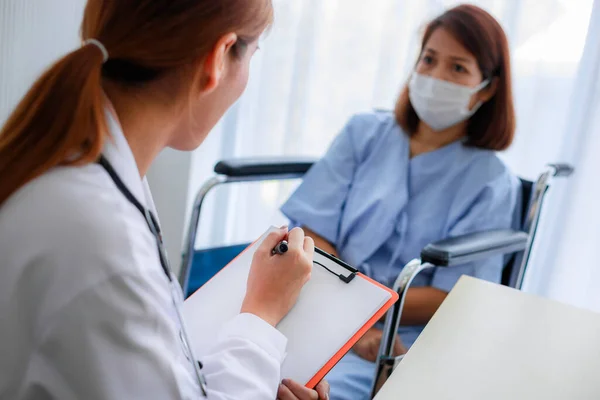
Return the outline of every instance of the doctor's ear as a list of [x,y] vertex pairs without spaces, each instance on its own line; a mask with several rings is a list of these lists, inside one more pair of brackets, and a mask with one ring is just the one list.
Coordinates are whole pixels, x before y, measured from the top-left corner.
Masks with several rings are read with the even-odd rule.
[[483,103],[487,102],[488,101],[496,94],[498,87],[499,78],[497,77],[493,77],[488,85],[484,88],[478,93],[479,100]]
[[210,52],[198,60],[198,66],[202,79],[200,79],[200,91],[205,93],[213,91],[221,82],[226,72],[231,55],[232,50],[238,39],[237,35],[234,33],[229,33],[220,38],[210,51]]

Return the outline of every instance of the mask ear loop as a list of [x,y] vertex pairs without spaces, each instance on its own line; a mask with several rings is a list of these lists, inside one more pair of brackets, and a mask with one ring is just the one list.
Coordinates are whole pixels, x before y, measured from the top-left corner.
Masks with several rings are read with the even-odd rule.
[[[488,79],[486,79],[473,89],[471,96],[477,93],[489,85],[492,82]],[[483,102],[479,101],[471,110],[467,110],[467,113],[471,116],[473,116],[479,109],[483,104]]]
[[476,87],[476,91],[474,92],[477,92],[487,87],[491,82],[489,79],[487,79],[482,82],[481,83],[481,84]]

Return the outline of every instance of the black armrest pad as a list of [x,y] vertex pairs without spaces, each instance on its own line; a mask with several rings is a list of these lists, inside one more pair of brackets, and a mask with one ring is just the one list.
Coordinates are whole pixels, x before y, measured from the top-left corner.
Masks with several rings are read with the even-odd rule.
[[495,230],[464,235],[451,238],[427,245],[422,251],[421,258],[422,262],[427,262],[439,266],[446,266],[459,265],[468,262],[484,259],[497,254],[508,254],[524,250],[528,241],[528,235],[523,232],[512,230]]
[[549,164],[550,167],[554,168],[555,171],[554,176],[557,177],[569,177],[574,171],[574,167],[568,164],[564,163],[557,163],[553,164]]
[[316,159],[308,158],[267,157],[262,158],[241,158],[219,161],[214,168],[215,173],[232,177],[240,177],[268,175],[305,174],[316,161]]

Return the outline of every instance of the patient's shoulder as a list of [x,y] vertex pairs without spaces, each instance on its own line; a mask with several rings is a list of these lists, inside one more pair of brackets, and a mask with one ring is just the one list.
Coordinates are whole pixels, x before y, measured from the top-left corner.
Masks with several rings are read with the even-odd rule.
[[[471,148],[467,150],[471,157],[469,161],[465,163],[465,167],[461,172],[463,185],[467,186],[476,191],[487,190],[491,189],[498,192],[513,194],[520,190],[520,183],[518,178],[509,167],[494,151]],[[470,190],[463,188],[466,193]]]
[[353,129],[355,132],[362,133],[363,136],[367,136],[375,134],[378,132],[386,131],[398,127],[393,114],[391,111],[377,110],[369,112],[365,112],[354,114],[350,119],[347,126]]
[[400,127],[397,123],[393,114],[391,111],[377,111],[359,113],[352,116],[346,125],[345,132],[349,137],[357,154],[363,159],[382,144],[391,141],[398,145],[405,145],[407,138]]
[[502,176],[508,176],[512,174],[512,172],[509,167],[498,155],[495,151],[470,147],[465,147],[464,151],[470,161],[467,165],[472,173],[478,175],[482,175],[490,179]]

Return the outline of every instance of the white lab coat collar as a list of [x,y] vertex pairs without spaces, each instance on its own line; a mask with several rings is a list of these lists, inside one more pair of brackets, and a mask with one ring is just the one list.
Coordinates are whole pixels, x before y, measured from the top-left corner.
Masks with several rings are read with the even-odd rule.
[[110,134],[106,141],[102,152],[105,157],[113,167],[123,182],[135,197],[144,207],[154,209],[154,204],[148,204],[148,195],[147,186],[144,179],[141,178],[139,170],[133,154],[116,115],[112,109],[112,106],[108,105],[105,112],[107,123],[107,127]]

